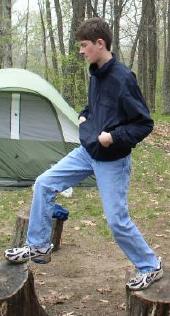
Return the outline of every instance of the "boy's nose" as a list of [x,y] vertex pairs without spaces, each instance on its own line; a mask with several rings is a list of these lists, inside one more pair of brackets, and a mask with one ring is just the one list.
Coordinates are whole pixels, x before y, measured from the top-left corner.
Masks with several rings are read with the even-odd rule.
[[80,56],[83,57],[84,56],[84,52],[81,48],[79,51]]

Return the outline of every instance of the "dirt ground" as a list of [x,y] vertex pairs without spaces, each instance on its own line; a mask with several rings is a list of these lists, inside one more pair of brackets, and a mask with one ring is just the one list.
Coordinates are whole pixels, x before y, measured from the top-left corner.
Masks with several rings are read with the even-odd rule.
[[87,234],[83,235],[73,227],[70,227],[69,220],[64,227],[63,239],[61,249],[53,254],[51,263],[47,265],[40,265],[32,264],[31,266],[34,272],[36,288],[41,303],[47,310],[49,316],[70,315],[78,316],[83,315],[96,316],[100,315],[125,316],[125,291],[124,287],[125,281],[125,271],[129,263],[118,248],[113,242],[107,241],[103,238],[95,235],[92,236]]
[[[115,243],[107,240],[94,234],[82,234],[77,230],[75,225],[72,227],[68,220],[65,226],[63,236],[63,240],[61,249],[52,255],[52,262],[46,265],[40,265],[32,264],[31,266],[34,272],[36,289],[40,301],[50,316],[126,316],[125,276],[128,270],[132,270],[132,266]],[[147,233],[147,238],[152,239],[152,246],[155,250],[160,255],[165,259],[167,267],[170,261],[169,246],[169,238],[170,232],[167,228],[170,223],[170,213],[168,216],[157,219],[148,233],[148,229],[144,227],[145,223],[138,223],[144,234]],[[165,233],[158,234],[159,230]]]

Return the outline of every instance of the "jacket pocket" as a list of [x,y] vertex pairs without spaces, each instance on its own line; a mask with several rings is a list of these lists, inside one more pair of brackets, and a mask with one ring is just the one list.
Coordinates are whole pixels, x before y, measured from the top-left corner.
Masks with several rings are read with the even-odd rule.
[[91,155],[93,157],[97,155],[99,150],[100,145],[99,147],[98,134],[99,134],[96,130],[94,125],[90,122],[87,120],[79,125],[79,136],[81,144],[82,144]]

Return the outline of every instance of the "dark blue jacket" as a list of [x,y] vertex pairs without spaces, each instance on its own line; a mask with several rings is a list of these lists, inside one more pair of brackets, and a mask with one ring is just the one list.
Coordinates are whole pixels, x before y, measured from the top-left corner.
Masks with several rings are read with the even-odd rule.
[[[153,129],[153,121],[150,116],[147,106],[137,83],[134,73],[125,66],[117,61],[113,55],[113,58],[99,68],[94,64],[90,65],[90,80],[88,98],[88,106],[81,112],[79,116],[86,116],[86,121],[80,124],[79,131],[81,144],[85,147],[87,151],[94,159],[102,161],[109,161],[118,159],[124,157],[130,153],[132,148],[136,146],[136,144],[144,139]],[[107,148],[104,147],[99,143],[98,138],[102,131],[109,132],[111,133],[114,142]]]

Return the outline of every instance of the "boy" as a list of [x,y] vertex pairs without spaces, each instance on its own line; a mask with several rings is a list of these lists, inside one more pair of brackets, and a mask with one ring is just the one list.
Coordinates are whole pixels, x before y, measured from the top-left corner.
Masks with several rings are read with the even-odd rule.
[[75,186],[87,176],[94,174],[100,194],[106,219],[115,239],[122,250],[138,270],[138,274],[125,285],[133,290],[140,290],[146,288],[155,281],[161,278],[163,274],[160,260],[149,247],[139,231],[129,217],[127,199],[131,165],[131,149],[151,132],[153,128],[153,122],[150,117],[149,112],[136,81],[134,74],[126,67],[117,61],[115,57],[111,52],[112,33],[107,23],[102,18],[91,18],[81,24],[77,32],[77,38],[80,42],[80,53],[90,64],[90,80],[88,98],[88,104],[79,117],[80,125],[79,129],[81,146],[70,153],[55,165],[37,178],[34,191],[27,237],[27,247],[10,249],[5,251],[5,256],[9,261],[18,262],[23,262],[30,259],[39,263],[47,263],[50,259],[51,251],[50,240],[52,221],[52,216],[55,205],[54,200],[57,192],[61,192],[71,186]]

